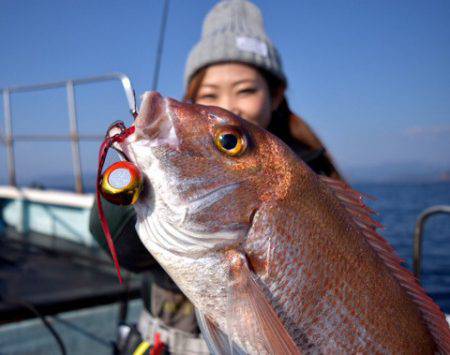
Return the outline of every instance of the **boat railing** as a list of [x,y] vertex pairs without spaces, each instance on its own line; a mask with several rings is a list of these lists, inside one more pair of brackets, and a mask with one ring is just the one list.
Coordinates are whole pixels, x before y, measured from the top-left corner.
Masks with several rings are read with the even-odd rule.
[[[79,144],[80,141],[89,141],[103,139],[99,135],[80,134],[78,130],[78,125],[75,94],[75,87],[81,85],[89,84],[108,81],[120,81],[126,97],[130,110],[133,115],[136,113],[136,103],[134,91],[130,79],[125,74],[119,73],[113,73],[106,75],[66,80],[57,82],[36,84],[23,86],[13,86],[1,89],[3,98],[4,118],[4,135],[0,134],[0,143],[6,146],[8,178],[8,184],[13,187],[17,186],[16,177],[16,168],[14,152],[14,144],[18,141],[71,141],[72,164],[75,183],[75,188],[77,193],[83,193],[84,190],[83,183]],[[59,88],[66,87],[68,116],[70,128],[70,135],[44,134],[14,134],[12,126],[13,120],[11,106],[11,95],[16,93],[33,92]]]
[[416,222],[414,233],[413,258],[413,268],[414,274],[419,281],[420,279],[421,268],[422,260],[423,233],[425,224],[429,218],[434,215],[441,214],[450,214],[450,205],[437,205],[428,208],[423,211],[419,216]]

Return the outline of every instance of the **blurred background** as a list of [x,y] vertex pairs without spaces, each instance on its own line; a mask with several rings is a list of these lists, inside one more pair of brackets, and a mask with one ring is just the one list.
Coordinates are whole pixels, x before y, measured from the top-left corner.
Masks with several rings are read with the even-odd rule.
[[[421,1],[357,0],[284,1],[254,0],[264,15],[266,30],[280,52],[289,84],[287,95],[292,109],[306,120],[321,137],[346,179],[357,189],[375,197],[367,203],[378,212],[377,218],[385,227],[381,233],[391,242],[408,267],[412,267],[414,225],[420,213],[431,205],[450,205],[450,2],[446,0]],[[129,76],[138,97],[152,87],[164,2],[156,0],[115,1],[3,0],[0,4],[0,88],[60,81],[120,72]],[[216,1],[170,0],[157,88],[163,95],[181,99],[184,91],[183,74],[185,61],[190,50],[200,37],[202,20]],[[70,144],[66,142],[15,142],[17,182],[19,186],[38,186],[70,191],[74,189]],[[69,134],[69,119],[65,87],[59,89],[11,94],[10,105],[13,118],[12,130],[16,135],[49,134]],[[79,134],[102,136],[111,122],[117,120],[132,121],[126,98],[119,81],[77,86],[75,91]],[[446,312],[450,314],[450,216],[440,215],[432,218],[425,228],[422,281],[427,290]],[[80,142],[83,182],[88,192],[93,192],[99,141]],[[8,185],[7,157],[5,145],[0,143],[0,185]],[[0,138],[5,134],[4,101],[0,114]],[[0,272],[0,287],[8,288],[2,281]]]
[[[267,32],[279,49],[289,82],[288,98],[294,111],[303,116],[322,138],[347,178],[353,181],[436,181],[448,178],[450,167],[450,40],[449,1],[387,1],[279,1],[275,7],[272,1],[255,1],[263,12]],[[57,81],[121,71],[129,76],[138,95],[150,89],[154,70],[163,1],[34,1],[18,0],[0,2],[1,55],[0,60],[0,87]],[[203,18],[216,1],[191,1],[173,0],[170,4],[158,89],[166,96],[181,98],[183,91],[183,71],[188,52],[199,38]],[[15,133],[44,132],[68,133],[65,90],[54,90],[37,94],[19,94],[12,97]],[[124,97],[119,88],[109,83],[76,88],[80,131],[102,134],[112,120],[128,118]],[[19,181],[26,184],[41,177],[70,174],[70,164],[53,164],[69,154],[69,146],[24,144],[17,145],[17,174]],[[96,144],[82,144],[82,166],[86,174],[93,174],[96,164]],[[5,182],[5,154],[0,150],[0,182]],[[36,159],[27,159],[31,150]]]

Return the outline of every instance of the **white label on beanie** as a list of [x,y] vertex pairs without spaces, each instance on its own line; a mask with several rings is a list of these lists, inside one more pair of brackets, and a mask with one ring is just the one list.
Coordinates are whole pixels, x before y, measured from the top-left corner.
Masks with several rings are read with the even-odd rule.
[[251,52],[260,55],[264,57],[267,57],[268,53],[268,49],[267,44],[255,38],[247,37],[236,37],[236,46],[241,50]]

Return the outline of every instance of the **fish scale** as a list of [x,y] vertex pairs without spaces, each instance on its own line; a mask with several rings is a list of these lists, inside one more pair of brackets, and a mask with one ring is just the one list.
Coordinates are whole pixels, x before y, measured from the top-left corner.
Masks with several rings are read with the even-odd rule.
[[[425,293],[388,244],[375,231],[380,225],[371,218],[371,211],[364,206],[361,195],[341,182],[317,176],[281,141],[264,130],[222,109],[178,102],[155,93],[146,93],[135,124],[135,133],[119,144],[125,156],[139,167],[151,186],[136,204],[138,233],[144,245],[196,307],[204,336],[221,353],[279,354],[352,353],[450,353],[450,330],[441,311]],[[221,131],[236,133],[233,142],[246,141],[240,154],[228,155],[215,139]]]
[[[275,291],[276,287],[272,287],[274,297],[278,294],[285,294],[292,304],[301,304],[300,308],[304,307],[309,308],[320,314],[321,310],[326,314],[336,315],[349,309],[358,309],[359,312],[366,307],[361,298],[355,291],[359,288],[368,288],[371,295],[371,305],[366,309],[374,309],[377,313],[384,306],[389,306],[389,300],[398,299],[391,294],[391,298],[384,297],[385,293],[383,289],[378,287],[379,280],[376,276],[382,275],[379,267],[376,274],[372,276],[365,274],[363,279],[360,274],[354,274],[355,278],[349,271],[349,269],[354,269],[353,265],[356,265],[362,261],[357,259],[358,253],[347,253],[347,258],[349,261],[344,264],[336,262],[332,264],[335,269],[337,266],[337,272],[330,280],[338,280],[344,276],[348,275],[347,280],[349,285],[353,284],[355,287],[339,288],[327,286],[327,280],[333,272],[329,267],[327,271],[328,275],[324,276],[319,274],[314,278],[311,273],[303,271],[309,278],[309,280],[313,286],[307,287],[302,287],[300,282],[296,282],[300,287],[289,289],[289,284],[284,283],[285,287]],[[374,328],[370,332],[373,338],[377,338],[381,334],[386,318],[380,323],[380,319],[372,315],[370,324],[366,319],[362,318],[356,321],[355,317],[349,317],[342,319],[345,326],[338,327],[338,324],[334,323],[329,327],[326,325],[327,318],[322,316],[320,325],[315,325],[315,332],[309,328],[305,327],[306,335],[316,339],[314,342],[323,342],[328,336],[345,333],[347,328],[353,325],[360,325],[356,329],[355,337],[357,337],[359,329],[365,329],[370,326]],[[300,270],[304,264],[311,260],[310,270],[323,269],[322,263],[316,261],[320,256],[317,251],[321,245],[315,241],[311,247],[311,254],[298,255],[298,259],[294,258],[284,257],[281,251],[277,261],[284,266],[284,270],[292,269],[291,265],[301,258],[304,263],[298,262],[298,269]],[[271,246],[276,250],[279,244],[281,250],[286,250],[285,243],[291,243],[296,241],[301,243],[311,241],[312,234],[320,235],[320,229],[326,227],[326,223],[319,221],[312,230],[315,232],[292,239],[292,228],[290,228],[289,233],[283,241],[283,233],[278,233],[276,238],[272,238],[272,241],[280,241],[277,246]],[[334,313],[324,307],[323,299],[319,292],[319,296],[315,295],[319,280],[324,286],[324,290],[330,295],[330,303],[334,303],[330,309],[336,310]],[[397,330],[397,323],[389,329],[390,331],[383,335],[383,341],[394,341],[397,337],[401,335]],[[358,248],[368,247],[367,243],[357,230],[353,227],[356,242],[363,244]],[[337,251],[332,248],[325,251],[324,259],[328,260],[335,260],[339,257],[332,255]],[[283,267],[277,269],[276,275],[289,275],[289,272],[284,272]],[[382,285],[386,286],[386,280],[394,281],[392,276],[384,275]],[[268,280],[263,278],[264,282],[269,284],[276,285],[279,281],[276,279]],[[314,305],[308,305],[307,301],[303,304],[302,300],[306,300],[310,302],[316,298],[320,300]],[[367,259],[371,256],[376,259],[376,256],[371,249],[367,249]],[[295,316],[296,312],[292,312],[292,308],[285,307],[286,313]],[[358,347],[357,341],[353,344],[348,344],[350,349],[354,349]],[[375,345],[378,341],[370,339],[366,336],[366,340]],[[302,196],[301,205],[305,206],[305,192]],[[373,279],[375,286],[371,287],[370,283],[366,281],[368,279]],[[322,237],[322,245],[326,245],[328,240]],[[350,333],[345,338],[347,342],[352,338]],[[347,300],[352,300],[353,304],[346,306]],[[346,291],[340,293],[332,292],[339,289]],[[350,235],[348,232],[342,238],[348,239]],[[345,240],[340,240],[339,245],[345,245]],[[293,205],[288,208],[298,211]],[[417,314],[416,322],[421,322]],[[409,327],[409,321],[404,325]],[[391,339],[385,339],[392,334]],[[402,322],[401,316],[397,321]],[[313,215],[310,220],[315,221]],[[288,250],[297,250],[292,247]],[[302,316],[307,319],[307,314]],[[345,269],[339,269],[341,265]],[[297,318],[301,318],[299,312]],[[316,209],[309,210],[316,212]],[[405,328],[400,326],[400,330]],[[313,252],[316,247],[316,253]],[[365,347],[366,351],[370,349]],[[285,254],[287,257],[290,253]],[[308,214],[308,211],[303,212]],[[358,282],[355,286],[355,281]],[[370,333],[366,331],[364,333]]]

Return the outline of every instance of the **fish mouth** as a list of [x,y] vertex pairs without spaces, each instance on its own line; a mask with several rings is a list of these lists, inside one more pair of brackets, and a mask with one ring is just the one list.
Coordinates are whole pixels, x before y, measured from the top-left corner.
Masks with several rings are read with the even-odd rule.
[[156,133],[157,128],[160,119],[166,116],[167,110],[167,99],[163,98],[160,93],[153,91],[149,92],[145,92],[142,96],[142,103],[140,107],[140,111],[136,119],[136,126],[142,129],[151,128],[151,133]]
[[178,146],[179,140],[175,128],[175,121],[177,121],[177,117],[173,112],[173,100],[167,97],[163,97],[157,92],[146,92],[143,96],[140,112],[135,122],[136,130],[136,140],[143,139],[149,141],[151,147],[165,145]]
[[[140,107],[140,111],[136,119],[130,127],[134,127],[135,131],[133,135],[135,140],[145,139],[151,141],[151,146],[155,146],[164,144],[177,145],[178,140],[173,123],[174,119],[170,109],[170,105],[171,99],[162,97],[158,92],[145,92],[142,97],[142,103]],[[107,129],[106,137],[112,138],[116,135],[122,134],[126,129],[125,124],[121,121],[116,121]],[[112,148],[117,152],[122,160],[131,161],[130,157],[126,154],[121,143],[116,141],[112,144]]]

